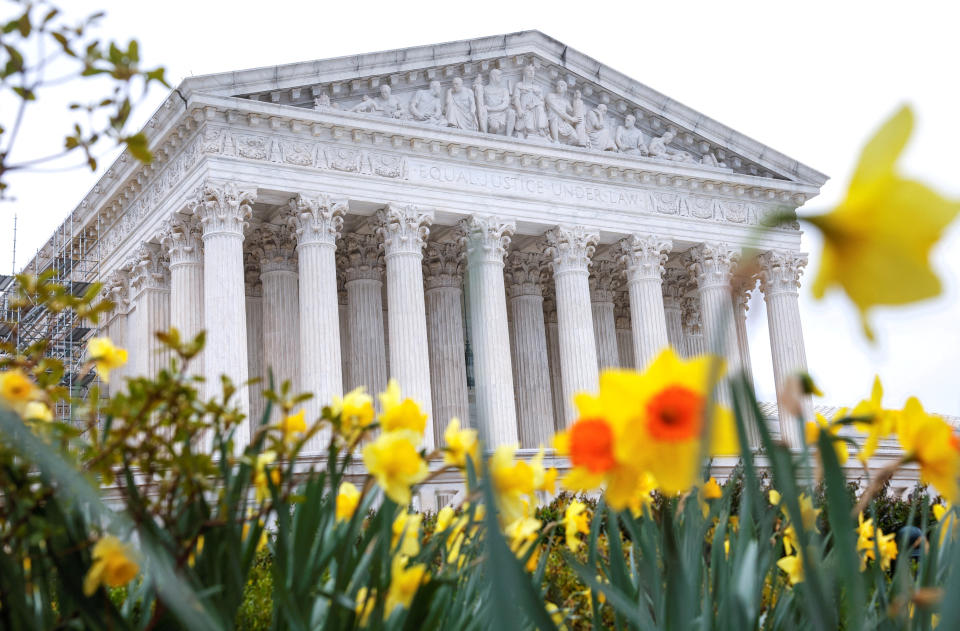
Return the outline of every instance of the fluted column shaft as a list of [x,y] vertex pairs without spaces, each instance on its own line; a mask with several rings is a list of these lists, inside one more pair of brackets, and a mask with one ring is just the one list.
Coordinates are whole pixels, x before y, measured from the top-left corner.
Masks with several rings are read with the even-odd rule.
[[800,420],[796,418],[796,405],[792,406],[787,399],[790,380],[807,371],[807,367],[798,300],[799,278],[807,262],[807,255],[791,252],[767,252],[759,257],[761,267],[760,280],[766,303],[781,434],[782,438],[792,447],[800,447],[803,441],[802,422],[813,419],[812,403],[809,396],[802,396],[800,402]]
[[[291,262],[283,264],[268,263],[263,265],[261,277],[262,283],[262,329],[263,359],[265,367],[273,372],[274,388],[278,391],[285,381],[291,381],[291,392],[299,391],[300,336],[299,325],[299,292],[298,277]],[[275,418],[279,418],[280,410],[275,410]]]
[[674,268],[665,270],[663,279],[662,292],[668,342],[674,349],[677,354],[685,355],[683,325],[683,308],[682,304],[685,276],[683,270]]
[[262,394],[265,387],[264,379],[263,338],[263,298],[259,293],[252,294],[248,291],[246,298],[246,317],[248,336],[247,352],[248,356],[248,373],[251,379],[260,377],[258,382],[251,384],[249,391],[249,404],[251,424],[251,428],[255,430],[262,423],[266,403]]
[[749,347],[749,338],[747,328],[747,314],[749,307],[750,294],[754,288],[757,279],[752,277],[748,279],[741,279],[736,283],[732,297],[739,353],[743,372],[751,388],[755,387]]
[[[249,398],[245,383],[248,379],[246,311],[243,246],[245,225],[251,214],[253,193],[229,184],[207,184],[193,210],[200,220],[203,232],[204,268],[204,321],[208,326],[204,365],[208,395],[219,395],[221,374],[229,376],[237,390],[233,403],[245,414],[249,414]],[[248,422],[238,427],[234,436],[234,448],[239,453],[249,443],[250,429]]]
[[352,358],[349,364],[350,375],[348,380],[349,388],[364,386],[373,394],[384,392],[387,384],[387,372],[384,333],[382,294],[382,263],[379,252],[379,243],[374,235],[350,234],[345,239],[345,284],[347,307],[347,334],[350,340],[349,353]]
[[[203,273],[202,240],[200,229],[194,218],[176,214],[166,222],[162,233],[161,242],[169,258],[170,280],[170,326],[179,330],[182,340],[191,340],[204,328],[203,297]],[[202,354],[193,359],[189,370],[190,374],[203,374]]]
[[520,447],[535,448],[541,445],[549,447],[554,431],[554,414],[542,291],[542,256],[538,253],[517,253],[510,256],[507,277],[509,282],[510,310],[513,324],[511,334]]
[[617,346],[614,300],[615,292],[620,284],[620,270],[614,261],[602,260],[604,261],[594,261],[590,276],[591,309],[594,327],[595,346],[597,350],[598,366],[600,370],[619,367],[620,363],[619,352]]
[[564,405],[562,371],[560,359],[559,325],[556,305],[556,301],[553,295],[553,282],[545,290],[546,295],[543,306],[546,331],[548,364],[550,375],[550,386],[552,397],[554,431],[560,431],[565,428],[566,422],[564,417],[566,410]]
[[628,289],[630,298],[631,319],[634,344],[634,357],[638,370],[643,370],[668,343],[667,328],[662,293],[662,278],[667,255],[672,247],[671,241],[652,235],[634,234],[622,240],[619,244],[622,262],[626,268]]
[[513,223],[490,217],[473,216],[461,221],[459,225],[465,247],[469,278],[471,330],[473,335],[473,347],[478,427],[485,438],[487,447],[494,448],[500,445],[518,443],[518,433],[512,369],[504,276],[504,257],[515,227]]
[[599,235],[579,227],[559,227],[546,232],[549,255],[552,259],[559,329],[559,344],[565,427],[578,417],[572,397],[580,391],[595,392],[598,387],[597,353],[590,302],[589,266]]
[[436,421],[434,425],[436,444],[443,444],[442,433],[450,419],[459,418],[463,426],[470,425],[469,404],[466,372],[465,339],[462,303],[463,265],[462,247],[456,243],[429,243],[426,248],[423,266],[425,281],[425,299],[433,410]]
[[702,315],[700,309],[700,301],[698,297],[687,297],[682,300],[683,335],[682,354],[688,358],[703,355],[706,351],[702,325]]
[[152,244],[145,244],[134,257],[135,261],[130,273],[130,292],[132,309],[127,316],[128,320],[127,331],[133,346],[130,351],[131,359],[130,376],[155,378],[160,370],[166,367],[169,360],[169,352],[157,339],[155,334],[159,331],[166,331],[170,325],[170,280],[168,264],[160,249]]
[[397,380],[404,394],[414,399],[428,415],[425,444],[429,450],[434,446],[432,403],[422,264],[422,250],[432,222],[432,214],[410,206],[391,205],[378,212],[378,232],[384,244],[387,286],[390,372]]

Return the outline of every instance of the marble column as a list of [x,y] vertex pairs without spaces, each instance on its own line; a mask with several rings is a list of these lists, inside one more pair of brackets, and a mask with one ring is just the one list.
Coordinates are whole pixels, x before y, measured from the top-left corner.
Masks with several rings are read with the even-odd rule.
[[432,403],[422,264],[423,249],[434,214],[411,205],[391,204],[377,212],[377,232],[384,245],[388,301],[389,357],[390,375],[397,379],[404,395],[413,398],[428,416],[424,442],[429,451],[434,447]]
[[466,367],[464,317],[462,305],[463,267],[463,249],[460,244],[449,242],[430,242],[425,248],[423,271],[425,282],[425,301],[433,409],[435,418],[434,431],[436,444],[443,444],[443,433],[451,418],[459,418],[462,426],[470,425]]
[[615,293],[620,284],[621,269],[614,261],[606,260],[594,260],[589,278],[594,334],[599,370],[619,367],[620,361],[617,345],[614,301]]
[[[290,382],[290,393],[301,392],[300,373],[299,286],[295,254],[296,242],[292,229],[285,225],[262,224],[253,252],[258,257],[261,270],[262,296],[262,353],[264,369],[265,386],[270,387],[269,376],[272,372],[274,392],[280,393],[285,382]],[[275,423],[281,419],[282,410],[275,405],[270,420]]]
[[615,296],[614,305],[615,322],[620,368],[636,370],[629,304],[629,294],[625,291],[618,291]]
[[266,402],[262,392],[266,389],[263,350],[263,294],[261,277],[261,267],[257,256],[253,252],[247,251],[244,257],[245,269],[246,318],[248,338],[247,348],[248,366],[248,375],[251,380],[258,379],[249,386],[249,404],[251,424],[251,430],[255,431],[264,421]]
[[170,323],[169,316],[170,280],[168,262],[159,246],[147,242],[140,247],[133,257],[130,269],[130,288],[131,310],[128,315],[128,333],[131,346],[129,350],[131,359],[128,375],[132,377],[144,377],[155,378],[160,370],[168,366],[169,353],[156,337],[156,332],[168,330]]
[[760,272],[760,286],[765,298],[779,413],[781,436],[790,447],[801,447],[803,439],[802,422],[813,419],[812,403],[809,396],[802,396],[800,403],[800,421],[797,417],[796,405],[787,400],[790,390],[790,380],[807,371],[807,367],[798,300],[799,279],[808,260],[806,254],[783,251],[770,251],[759,256]]
[[560,431],[566,428],[565,409],[563,393],[562,369],[560,359],[559,324],[552,278],[544,281],[544,301],[543,306],[546,331],[548,364],[550,375],[550,385],[552,400],[554,431]]
[[732,296],[739,353],[743,372],[750,386],[754,388],[754,381],[749,346],[749,340],[747,328],[747,314],[749,307],[750,296],[756,285],[757,280],[755,276],[734,278],[732,282],[733,290]]
[[597,351],[594,335],[592,311],[590,306],[589,265],[597,243],[599,235],[580,226],[560,226],[549,231],[545,234],[553,269],[559,327],[559,349],[563,388],[564,427],[576,420],[577,414],[573,399],[575,394],[582,391],[596,392],[598,388]]
[[387,372],[382,299],[382,273],[383,263],[377,237],[371,234],[348,234],[344,239],[344,263],[347,306],[347,322],[346,331],[350,344],[348,352],[352,357],[348,367],[350,372],[348,382],[350,389],[364,385],[374,397],[375,405],[379,408],[379,400],[376,395],[387,388]]
[[[123,269],[117,269],[104,280],[103,297],[113,303],[113,309],[104,316],[104,323],[101,330],[118,346],[127,349],[132,353],[130,335],[128,331],[129,321],[128,315],[132,306],[130,290],[130,280],[128,271]],[[119,391],[129,373],[130,362],[113,371],[113,380],[107,391],[112,395]]]
[[536,448],[540,446],[550,446],[554,430],[554,415],[542,290],[544,261],[541,253],[515,252],[509,257],[506,274],[513,326],[511,338],[520,446],[524,448]]
[[662,290],[664,309],[667,331],[667,340],[678,355],[684,355],[683,310],[682,300],[685,291],[686,275],[682,269],[672,268],[667,268],[664,274]]
[[478,428],[485,439],[487,448],[518,443],[518,434],[504,276],[504,258],[516,224],[493,217],[484,217],[475,215],[460,221],[458,225],[464,245],[469,279],[471,328],[473,340]]
[[[203,232],[204,268],[204,321],[207,328],[207,344],[204,355],[204,368],[208,395],[221,396],[220,381],[222,375],[227,375],[237,389],[233,402],[245,416],[249,411],[249,399],[245,384],[248,379],[246,312],[243,251],[244,231],[252,212],[254,191],[240,189],[233,183],[216,183],[206,182],[194,207],[194,213],[200,220]],[[239,453],[246,447],[250,436],[248,423],[242,423],[234,433],[234,448]]]
[[[170,281],[170,325],[178,330],[183,341],[191,340],[204,329],[203,318],[203,274],[202,237],[200,228],[194,217],[175,213],[165,224],[161,234],[161,244],[169,257]],[[189,375],[203,375],[202,353],[191,360]]]
[[[288,223],[296,232],[299,273],[300,347],[300,380],[303,391],[313,393],[313,397],[304,403],[308,424],[320,418],[323,406],[330,404],[334,396],[342,396],[341,349],[337,288],[336,243],[347,207],[346,200],[333,198],[328,195],[306,195],[302,194],[290,199]],[[324,454],[329,438],[329,430],[316,433],[304,448],[307,453]]]
[[672,241],[653,235],[632,234],[618,243],[622,263],[626,269],[627,283],[630,299],[631,317],[634,345],[634,356],[638,371],[643,371],[646,367],[668,344],[668,338],[662,292],[662,278],[667,255],[672,248]]
[[346,286],[346,259],[341,254],[344,244],[342,238],[337,245],[337,285],[338,323],[340,332],[341,384],[342,392],[347,393],[360,384],[353,381],[354,373],[352,352],[353,344],[349,320],[349,301]]
[[682,318],[683,336],[682,353],[687,359],[704,354],[706,351],[699,297],[684,297],[681,302],[682,308]]

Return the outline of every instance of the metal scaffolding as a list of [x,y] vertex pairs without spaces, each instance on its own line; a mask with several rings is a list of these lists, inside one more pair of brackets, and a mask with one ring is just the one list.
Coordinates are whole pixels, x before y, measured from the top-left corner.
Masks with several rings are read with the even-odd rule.
[[[42,340],[47,340],[46,355],[63,361],[64,373],[60,384],[69,389],[72,398],[85,398],[95,379],[93,372],[82,373],[86,343],[97,331],[96,325],[79,317],[71,308],[55,313],[38,304],[35,296],[28,297],[28,305],[17,305],[15,299],[17,295],[15,277],[0,274],[0,340],[13,343],[19,352]],[[81,296],[99,279],[101,256],[99,216],[85,227],[75,209],[56,230],[27,266],[22,269],[22,273],[37,275],[50,271],[52,281],[61,285],[72,295]],[[71,418],[71,405],[67,402],[58,406],[54,413],[56,417],[66,420]]]

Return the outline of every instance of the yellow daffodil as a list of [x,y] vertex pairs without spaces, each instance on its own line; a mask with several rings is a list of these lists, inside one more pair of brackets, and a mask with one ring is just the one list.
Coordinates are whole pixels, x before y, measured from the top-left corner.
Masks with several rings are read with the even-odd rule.
[[577,500],[572,500],[567,506],[564,513],[563,523],[565,531],[566,545],[572,552],[576,553],[582,543],[578,536],[580,534],[589,534],[589,514],[587,510],[587,506],[582,502]]
[[84,594],[89,597],[93,595],[101,585],[109,587],[119,587],[125,585],[135,577],[139,571],[139,566],[133,559],[133,554],[131,548],[112,535],[106,535],[97,542],[92,551],[93,563],[84,579],[83,586]]
[[[254,467],[253,483],[256,490],[256,496],[257,502],[262,502],[270,496],[270,492],[268,479],[267,466],[272,464],[276,461],[277,455],[275,451],[269,450],[257,455]],[[269,472],[269,479],[275,486],[279,485],[282,479],[280,471],[276,468],[272,468]]]
[[781,502],[782,498],[780,493],[775,489],[770,489],[768,496],[770,504],[774,506],[778,506]]
[[634,518],[640,518],[644,513],[644,509],[648,509],[653,505],[654,499],[653,494],[657,488],[656,480],[653,475],[648,472],[642,472],[638,478],[636,488],[628,501],[627,506]]
[[546,612],[547,612],[554,624],[559,629],[565,629],[564,621],[566,617],[566,613],[555,604],[549,601],[544,602]]
[[945,198],[920,182],[900,177],[895,165],[912,132],[914,119],[911,108],[904,106],[892,116],[866,144],[854,172],[844,201],[829,213],[805,218],[823,233],[824,244],[820,268],[812,287],[815,298],[822,298],[827,289],[839,285],[859,310],[866,335],[872,339],[867,312],[875,306],[911,303],[938,295],[942,285],[929,264],[930,251],[960,210],[960,203]]
[[429,472],[428,465],[416,448],[422,435],[406,430],[383,432],[378,438],[363,448],[363,460],[368,470],[390,499],[402,506],[409,504],[411,500],[411,487],[425,479]]
[[946,504],[937,504],[933,505],[932,509],[935,519],[939,522],[940,534],[940,545],[942,546],[948,532],[952,532],[951,539],[954,540],[957,536],[957,529],[955,515],[951,503],[947,502]]
[[396,549],[399,544],[398,554],[409,556],[414,556],[420,552],[420,529],[422,522],[423,516],[418,513],[409,514],[405,508],[398,513],[392,524],[392,528],[391,549]]
[[[580,415],[569,430],[555,437],[554,445],[560,454],[569,456],[572,468],[563,481],[564,486],[575,491],[587,491],[605,485],[608,505],[620,511],[630,503],[639,485],[639,476],[645,472],[652,474],[662,492],[669,495],[687,491],[695,484],[703,455],[732,455],[738,452],[733,421],[729,411],[715,406],[711,411],[708,407],[716,370],[713,357],[699,357],[688,360],[680,358],[668,347],[659,354],[642,374],[624,370],[608,370],[601,373],[599,394],[578,394],[575,401]],[[705,447],[701,442],[704,436],[709,437]]]
[[796,585],[804,580],[804,570],[801,556],[798,551],[798,554],[783,556],[777,563],[778,568],[787,574],[789,585]]
[[943,419],[925,412],[921,404],[915,397],[911,397],[907,402],[899,417],[897,433],[900,444],[908,456],[919,463],[921,470],[921,481],[934,486],[940,494],[949,502],[956,502],[960,493],[958,478],[960,474],[960,439],[954,434],[951,426]]
[[16,369],[0,372],[0,405],[5,405],[21,414],[30,401],[39,395],[39,390],[32,380],[20,369]]
[[360,626],[365,627],[369,621],[369,617],[376,603],[376,591],[369,592],[365,585],[358,590],[356,598],[354,610]]
[[495,451],[490,461],[490,473],[493,483],[495,492],[504,521],[508,523],[513,522],[526,515],[526,504],[535,490],[534,472],[532,467],[527,463],[521,460],[515,460],[514,455],[516,447],[511,445],[500,445]]
[[[510,523],[505,529],[504,532],[508,539],[510,548],[521,561],[530,551],[532,546],[537,539],[542,525],[542,521],[529,517],[522,517]],[[530,556],[525,565],[527,571],[532,572],[536,567],[540,552],[538,547]]]
[[449,530],[445,542],[445,548],[447,552],[447,563],[455,563],[459,558],[460,549],[466,538],[465,529],[468,524],[469,518],[465,514],[457,517],[452,507],[446,506],[438,512],[435,532],[442,533]]
[[[203,535],[198,535],[194,548],[190,551],[188,559],[188,564],[191,568],[195,566],[196,558],[197,555],[201,554],[204,547],[205,540]],[[248,524],[243,524],[246,526]]]
[[809,531],[819,532],[817,525],[817,520],[822,510],[814,507],[812,498],[801,492],[798,498],[798,502],[800,506],[801,518],[804,528]]
[[555,467],[545,468],[543,464],[545,454],[542,445],[536,456],[531,460],[530,465],[534,474],[534,487],[536,491],[542,491],[548,493],[555,493],[556,483],[559,473]]
[[722,489],[714,477],[711,476],[703,486],[702,494],[704,499],[709,500],[718,499],[722,498],[723,493]]
[[393,560],[391,567],[391,581],[388,589],[384,613],[385,617],[389,617],[396,607],[409,608],[420,586],[425,583],[428,577],[426,565],[418,564],[405,568],[407,560],[403,555],[397,555]]
[[[815,413],[815,421],[807,421],[805,429],[805,434],[807,445],[816,446],[819,440],[820,432],[825,431],[829,436],[834,437],[838,436],[841,425],[837,423],[832,423],[825,418],[821,413]],[[833,440],[833,448],[840,465],[845,464],[849,457],[849,450],[846,442],[842,440]],[[836,417],[844,417],[846,410],[841,410]]]
[[479,465],[479,448],[478,435],[476,429],[461,429],[459,419],[452,417],[444,433],[445,446],[444,451],[444,463],[465,470],[467,457],[471,459],[475,468]]
[[897,558],[898,551],[894,533],[884,534],[881,529],[875,527],[872,519],[865,520],[860,512],[857,530],[858,536],[857,549],[861,557],[860,572],[864,571],[868,560],[876,560],[876,548],[879,549],[881,557],[881,568],[885,571],[889,569],[891,561]]
[[899,412],[892,410],[884,409],[882,405],[883,389],[879,376],[875,376],[869,399],[862,400],[852,409],[851,416],[857,418],[866,417],[868,420],[853,423],[856,429],[867,434],[857,458],[865,464],[875,452],[880,440],[892,434],[896,429]]
[[341,522],[350,520],[355,512],[359,503],[361,495],[356,486],[349,482],[341,482],[335,501],[335,513],[336,521]]
[[413,399],[407,398],[402,398],[399,383],[394,379],[390,379],[386,391],[379,396],[383,412],[380,416],[380,423],[384,432],[391,432],[397,430],[408,430],[422,436],[426,427],[427,416]]
[[47,422],[53,422],[53,415],[50,409],[45,403],[38,401],[32,401],[27,403],[23,411],[23,418],[29,420]]
[[283,441],[288,444],[296,441],[299,436],[306,432],[305,411],[302,409],[295,414],[286,416],[279,424],[283,437]]
[[108,337],[98,337],[90,339],[87,347],[90,358],[94,363],[97,373],[104,383],[108,383],[110,371],[114,370],[121,367],[127,363],[128,355],[127,351],[122,348],[116,347]]
[[373,422],[375,415],[372,397],[366,393],[365,387],[361,386],[352,390],[342,397],[334,396],[330,407],[334,416],[339,416],[339,434],[349,443],[355,443]]

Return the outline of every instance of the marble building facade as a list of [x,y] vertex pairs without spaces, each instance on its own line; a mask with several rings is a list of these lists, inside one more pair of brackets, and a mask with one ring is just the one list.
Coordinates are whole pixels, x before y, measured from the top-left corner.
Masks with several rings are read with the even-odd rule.
[[[109,228],[102,236],[104,289],[117,305],[102,330],[131,351],[129,373],[150,374],[166,361],[150,332],[176,325],[186,336],[207,330],[207,347],[194,369],[218,387],[220,374],[240,384],[271,369],[276,379],[315,393],[307,414],[315,418],[324,402],[360,384],[378,392],[392,376],[430,412],[426,444],[440,444],[446,421],[455,416],[482,430],[489,447],[510,442],[534,450],[573,419],[572,394],[596,388],[600,369],[619,366],[641,369],[667,343],[687,356],[713,349],[724,355],[731,370],[770,370],[751,366],[745,323],[748,298],[759,290],[765,299],[777,391],[807,366],[797,297],[805,262],[793,211],[817,193],[827,177],[533,30],[517,34],[186,79],[144,127],[157,159],[148,166],[122,155],[74,211]],[[239,402],[255,424],[263,413],[262,385],[252,385]],[[772,424],[791,446],[802,440],[795,423]]]

